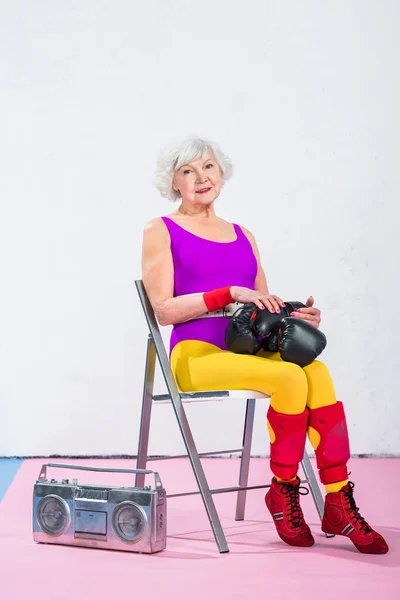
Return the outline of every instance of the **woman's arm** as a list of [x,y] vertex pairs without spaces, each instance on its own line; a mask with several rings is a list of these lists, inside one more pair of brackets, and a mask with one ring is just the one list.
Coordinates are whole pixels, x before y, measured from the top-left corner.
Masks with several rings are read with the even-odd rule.
[[169,233],[161,218],[155,218],[146,225],[143,236],[142,255],[142,280],[155,314],[160,325],[169,325],[191,320],[203,314],[208,310],[203,298],[203,293],[173,297],[174,289],[174,270]]
[[252,233],[248,230],[242,226],[242,229],[252,246],[253,252],[256,258],[258,267],[257,274],[254,285],[254,289],[263,293],[269,294],[269,292],[266,277],[262,266],[260,257],[259,252],[256,241]]
[[[259,252],[254,236],[246,228],[242,227],[242,229],[252,246],[255,255],[257,260],[258,270],[254,285],[256,290],[269,294],[268,287],[265,274],[261,264]],[[321,320],[321,313],[319,309],[313,308],[314,300],[311,295],[306,302],[306,308],[301,308],[291,314],[291,315],[309,322],[309,323],[318,328]]]

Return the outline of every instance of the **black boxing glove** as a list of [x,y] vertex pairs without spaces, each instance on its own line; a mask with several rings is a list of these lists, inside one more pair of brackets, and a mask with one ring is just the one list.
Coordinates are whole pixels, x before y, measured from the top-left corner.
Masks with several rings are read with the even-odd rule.
[[319,330],[309,323],[294,317],[287,317],[282,319],[278,329],[275,329],[269,336],[260,341],[264,350],[275,352],[279,351],[282,359],[288,362],[292,362],[302,367],[309,365],[320,355],[325,348],[327,343],[326,336]]
[[256,354],[259,348],[258,338],[255,331],[254,320],[257,314],[258,308],[254,303],[246,303],[236,311],[229,321],[225,337],[225,341],[228,348],[233,352],[241,354]]
[[226,331],[225,340],[227,347],[233,352],[243,354],[255,354],[260,348],[259,339],[269,336],[272,331],[280,325],[283,316],[288,316],[292,312],[299,308],[305,307],[305,305],[299,302],[287,302],[285,307],[281,307],[281,313],[271,313],[267,308],[263,309],[259,309],[254,303],[246,303],[236,311],[231,318]]
[[305,305],[300,302],[292,302],[284,302],[285,306],[280,308],[280,313],[273,313],[266,309],[263,310],[256,307],[257,313],[253,321],[256,335],[260,338],[268,337],[272,331],[277,328],[284,317],[289,317],[292,312],[305,307]]

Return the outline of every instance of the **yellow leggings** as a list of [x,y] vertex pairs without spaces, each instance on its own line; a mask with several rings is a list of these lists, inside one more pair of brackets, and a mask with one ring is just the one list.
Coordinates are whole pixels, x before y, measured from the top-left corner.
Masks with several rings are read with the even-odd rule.
[[[315,409],[337,403],[333,382],[328,369],[324,364],[316,360],[306,367],[302,368],[295,364],[283,361],[278,353],[267,352],[260,350],[257,355],[242,355],[223,350],[212,344],[199,341],[187,340],[179,343],[174,347],[170,358],[171,366],[178,388],[182,391],[192,391],[226,389],[244,389],[260,391],[270,397],[270,404],[276,412],[289,415],[302,414],[306,408]],[[308,434],[311,443],[316,450],[320,442],[319,434],[309,426]],[[327,491],[338,491],[346,481],[326,485]],[[270,438],[273,444],[275,435],[267,422]]]
[[178,386],[181,391],[191,391],[225,389],[246,389],[259,391],[268,395],[273,409],[279,413],[293,415],[303,413],[306,407],[313,409],[336,403],[336,397],[333,382],[328,369],[324,364],[316,360],[306,367],[302,368],[292,363],[283,361],[278,353],[265,352],[261,349],[256,356],[235,354],[205,342],[186,340],[177,344],[171,354],[171,366]]

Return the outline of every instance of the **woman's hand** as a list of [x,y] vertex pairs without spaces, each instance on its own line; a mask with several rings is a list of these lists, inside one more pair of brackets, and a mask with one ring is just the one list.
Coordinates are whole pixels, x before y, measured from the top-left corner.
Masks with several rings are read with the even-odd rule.
[[242,303],[255,303],[261,310],[266,308],[273,313],[281,313],[280,307],[286,306],[280,298],[275,295],[268,294],[242,287],[236,286],[230,286],[230,292],[234,300],[234,301]]
[[313,307],[314,303],[314,299],[311,295],[306,302],[306,308],[301,308],[294,312],[292,312],[290,316],[296,317],[308,322],[315,327],[318,328],[320,324],[321,318],[321,313],[319,309]]

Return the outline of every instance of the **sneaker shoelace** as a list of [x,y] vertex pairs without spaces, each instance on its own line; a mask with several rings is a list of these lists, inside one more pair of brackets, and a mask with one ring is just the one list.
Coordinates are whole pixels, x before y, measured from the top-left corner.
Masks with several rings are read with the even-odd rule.
[[344,495],[351,513],[351,518],[361,531],[366,534],[373,530],[359,512],[359,509],[356,504],[353,494],[353,489],[356,485],[350,481],[348,483],[348,490],[340,490]]
[[304,524],[304,518],[301,507],[299,501],[300,500],[299,495],[308,495],[309,491],[308,488],[303,487],[298,484],[291,484],[287,483],[283,484],[281,490],[282,494],[287,496],[286,500],[287,504],[288,512],[287,510],[288,517],[288,521],[291,525],[292,528],[297,528]]

